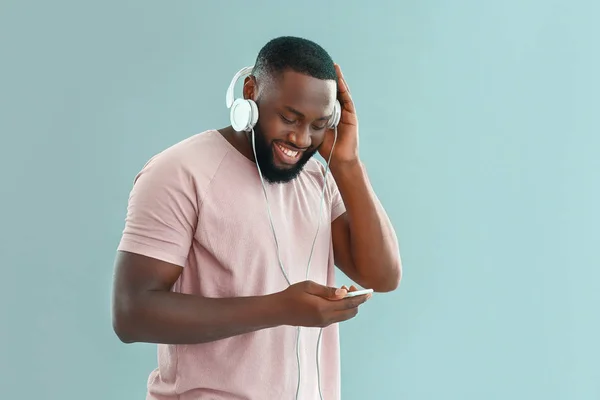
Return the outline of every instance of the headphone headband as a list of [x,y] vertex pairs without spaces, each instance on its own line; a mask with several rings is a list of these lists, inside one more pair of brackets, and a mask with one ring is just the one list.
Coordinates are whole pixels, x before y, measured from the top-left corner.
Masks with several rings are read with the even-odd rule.
[[242,76],[247,75],[251,73],[254,66],[249,66],[243,68],[234,75],[226,93],[226,104],[227,108],[231,108],[234,102],[234,89],[237,82]]

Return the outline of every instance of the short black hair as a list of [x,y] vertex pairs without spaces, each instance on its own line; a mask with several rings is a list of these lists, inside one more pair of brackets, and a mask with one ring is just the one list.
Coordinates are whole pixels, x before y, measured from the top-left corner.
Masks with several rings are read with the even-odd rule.
[[290,36],[283,36],[271,40],[266,44],[262,48],[259,52],[252,73],[253,75],[258,76],[265,73],[275,76],[288,70],[292,70],[318,79],[327,80],[335,80],[337,83],[337,75],[332,58],[321,46],[314,42],[303,38]]

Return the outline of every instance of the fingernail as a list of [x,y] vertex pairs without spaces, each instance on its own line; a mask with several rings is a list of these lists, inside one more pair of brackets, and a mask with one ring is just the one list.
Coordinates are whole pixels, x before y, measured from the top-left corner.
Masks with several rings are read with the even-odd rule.
[[346,294],[347,293],[346,290],[340,288],[335,291],[336,296],[341,296]]

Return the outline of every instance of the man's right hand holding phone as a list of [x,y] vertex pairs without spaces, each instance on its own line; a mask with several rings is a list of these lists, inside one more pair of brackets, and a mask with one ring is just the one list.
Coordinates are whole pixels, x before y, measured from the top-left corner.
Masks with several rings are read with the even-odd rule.
[[357,291],[356,286],[336,288],[321,285],[311,281],[304,281],[292,285],[283,291],[276,294],[276,306],[282,310],[283,325],[311,327],[324,327],[351,319],[357,315],[359,306],[368,300],[372,295],[369,293],[352,297],[346,297],[348,293]]

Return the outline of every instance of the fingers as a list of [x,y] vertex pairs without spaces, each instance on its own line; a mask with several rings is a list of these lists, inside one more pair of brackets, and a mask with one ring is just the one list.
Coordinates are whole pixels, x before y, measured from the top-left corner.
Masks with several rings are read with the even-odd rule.
[[355,317],[358,314],[360,305],[365,302],[370,295],[365,295],[358,297],[349,299],[337,302],[335,303],[344,303],[342,307],[338,307],[338,309],[333,311],[329,312],[328,322],[323,326],[327,326],[331,324],[345,321]]
[[349,97],[351,96],[350,90],[348,85],[344,77],[340,67],[338,64],[334,64],[338,78],[338,93],[340,94],[344,93],[343,94]]
[[348,291],[347,289],[330,287],[321,285],[316,283],[312,281],[304,281],[305,288],[304,289],[307,293],[328,299],[342,299],[346,295]]
[[352,100],[349,88],[347,83],[344,77],[340,67],[338,64],[334,64],[338,78],[338,99],[343,108],[351,113],[355,112],[354,104]]
[[336,313],[336,322],[341,322],[346,321],[355,317],[358,313],[359,309],[357,308],[358,307],[346,310]]
[[341,322],[346,321],[353,318],[358,314],[359,310],[359,306],[368,300],[372,296],[369,294],[365,295],[359,296],[352,298],[347,299],[338,302],[341,306],[334,314],[334,318],[335,322]]
[[345,310],[358,307],[364,303],[371,298],[371,294],[367,294],[348,298],[337,301],[335,305],[335,309],[339,311],[340,310]]
[[[325,322],[323,326],[348,320],[355,317],[358,313],[359,307],[372,297],[371,293],[358,296],[346,298],[339,298],[335,299],[331,298],[324,299],[329,301],[322,302],[320,306],[322,315],[327,316],[323,318]],[[349,289],[345,284],[337,290],[343,291],[345,293],[355,291],[358,289],[352,284]],[[311,282],[311,288],[313,285],[320,286]]]
[[351,285],[349,289],[346,285],[342,285],[340,288],[335,291],[333,295],[328,298],[333,299],[343,299],[346,295],[347,293],[352,292],[358,290],[355,285]]

